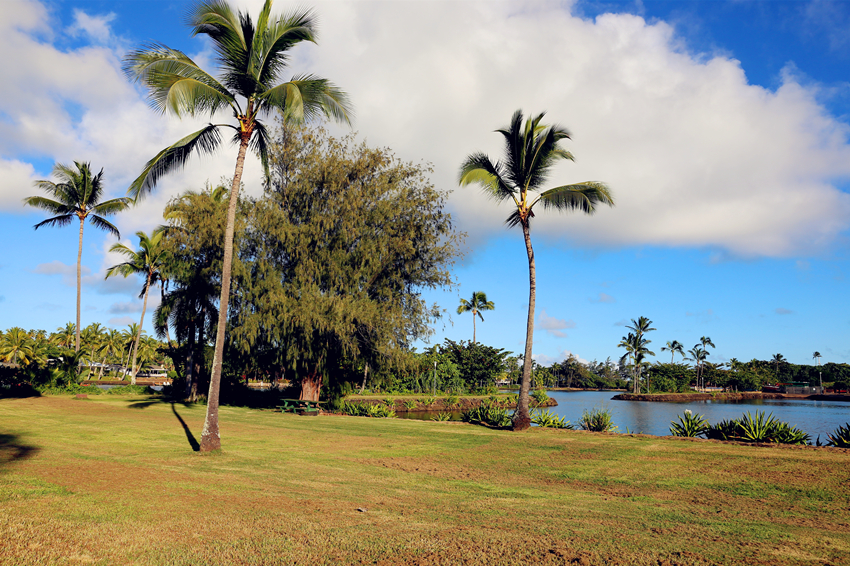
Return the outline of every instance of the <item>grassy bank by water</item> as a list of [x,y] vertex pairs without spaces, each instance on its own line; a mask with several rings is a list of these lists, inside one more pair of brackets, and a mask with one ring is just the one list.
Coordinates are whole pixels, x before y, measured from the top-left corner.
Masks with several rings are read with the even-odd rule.
[[87,399],[56,397],[0,400],[0,564],[569,564],[846,564],[850,559],[850,452],[834,449],[743,446],[704,441],[535,429],[519,434],[462,424],[346,417],[308,417],[230,407],[221,408],[224,453],[204,456],[193,451],[204,418],[204,407],[165,403],[154,398],[98,396]]

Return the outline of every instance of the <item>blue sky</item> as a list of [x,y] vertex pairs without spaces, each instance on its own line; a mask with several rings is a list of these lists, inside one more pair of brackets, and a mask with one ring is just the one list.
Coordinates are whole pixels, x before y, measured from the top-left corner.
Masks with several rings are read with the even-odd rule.
[[[492,131],[506,124],[514,109],[542,112],[574,133],[567,145],[578,160],[557,170],[552,182],[601,180],[610,184],[618,205],[592,216],[539,214],[532,229],[539,273],[534,356],[545,364],[573,353],[582,360],[616,358],[625,323],[642,315],[654,320],[654,350],[675,338],[689,347],[707,334],[717,346],[710,360],[768,358],[779,351],[794,363],[810,363],[814,349],[824,354],[823,361],[850,362],[850,311],[843,300],[848,269],[847,244],[850,210],[850,3],[846,2],[397,2],[314,1],[321,32],[318,46],[298,46],[292,60],[292,74],[309,71],[332,79],[351,94],[357,113],[355,130],[371,144],[391,147],[401,159],[434,163],[434,185],[454,191],[449,202],[457,227],[468,234],[466,256],[454,266],[457,288],[425,294],[447,311],[431,341],[471,339],[471,317],[453,314],[461,298],[483,289],[497,306],[477,327],[479,341],[519,352],[524,340],[528,285],[526,256],[520,233],[501,226],[510,211],[486,201],[476,188],[455,188],[456,169],[467,154],[480,149],[498,158],[500,137]],[[191,38],[181,19],[189,3],[181,1],[10,1],[0,24],[0,51],[15,54],[0,63],[0,235],[11,247],[0,259],[0,327],[55,328],[74,319],[76,229],[31,229],[43,214],[22,208],[20,199],[35,193],[31,181],[48,177],[54,161],[86,160],[103,169],[111,195],[120,196],[149,157],[204,122],[161,117],[147,107],[142,93],[119,73],[123,53],[153,39],[182,50],[211,68],[212,55],[204,41]],[[84,247],[83,321],[122,327],[140,317],[139,280],[103,279],[105,269],[119,260],[105,252],[115,240],[87,226]],[[133,233],[159,225],[162,207],[171,196],[232,174],[234,155],[225,149],[214,159],[199,160],[166,181],[139,207],[114,219],[126,244],[134,245]],[[259,191],[260,169],[255,162],[246,168],[246,191]],[[256,13],[259,0],[238,3]],[[294,6],[278,0],[278,12]]]

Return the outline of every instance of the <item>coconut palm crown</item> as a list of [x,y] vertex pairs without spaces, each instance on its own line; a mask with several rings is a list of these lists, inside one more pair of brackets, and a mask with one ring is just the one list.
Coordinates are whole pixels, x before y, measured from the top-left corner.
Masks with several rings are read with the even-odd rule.
[[323,115],[340,122],[349,123],[352,112],[347,95],[326,79],[308,75],[298,75],[284,83],[279,79],[288,62],[288,51],[302,41],[315,42],[315,18],[310,10],[296,10],[280,17],[271,16],[272,0],[265,1],[255,24],[247,13],[235,10],[223,0],[212,0],[196,4],[187,18],[194,35],[202,34],[209,37],[216,52],[220,68],[219,79],[203,70],[184,53],[160,44],[153,44],[130,53],[125,59],[124,70],[130,78],[143,84],[148,89],[151,106],[162,113],[215,116],[219,111],[230,110],[236,123],[210,124],[168,146],[148,161],[139,177],[129,187],[128,194],[137,199],[149,192],[163,175],[181,168],[193,153],[212,153],[221,144],[221,128],[234,130],[232,140],[239,146],[230,195],[226,225],[216,341],[205,422],[199,449],[206,452],[221,449],[218,419],[219,393],[230,286],[235,217],[245,156],[249,146],[259,155],[268,177],[268,159],[269,133],[261,119],[276,111],[284,120],[297,122]]
[[54,166],[52,174],[59,181],[39,180],[34,183],[36,187],[46,192],[50,198],[39,196],[28,197],[23,200],[24,204],[45,210],[54,216],[40,222],[34,226],[36,230],[43,226],[68,226],[73,220],[75,216],[80,222],[77,264],[77,292],[76,315],[75,352],[80,350],[81,261],[84,223],[87,218],[91,224],[120,238],[119,230],[104,218],[129,208],[130,198],[123,197],[102,201],[105,191],[103,183],[103,170],[93,175],[90,164],[85,162],[74,162],[74,167],[58,163]]
[[485,292],[479,292],[477,291],[472,293],[472,298],[468,301],[462,298],[460,300],[460,304],[457,310],[457,314],[463,314],[467,312],[471,312],[473,317],[473,343],[476,343],[476,337],[475,326],[476,322],[475,317],[477,316],[484,321],[481,311],[488,310],[494,310],[495,306],[493,302],[488,300]]
[[478,152],[468,156],[461,166],[458,181],[460,185],[477,184],[492,198],[499,202],[509,201],[515,206],[505,223],[510,227],[521,226],[528,255],[530,289],[526,339],[520,395],[513,426],[515,430],[525,430],[531,426],[528,406],[531,372],[533,332],[536,290],[536,276],[533,250],[530,238],[530,222],[536,206],[541,203],[543,208],[561,211],[580,211],[591,215],[601,203],[613,206],[614,202],[608,187],[599,181],[565,185],[543,190],[553,166],[562,160],[574,160],[573,154],[557,145],[571,135],[558,125],[546,126],[542,122],[545,112],[524,121],[522,111],[516,110],[509,125],[496,131],[504,137],[505,149],[504,161],[493,162],[486,154]]

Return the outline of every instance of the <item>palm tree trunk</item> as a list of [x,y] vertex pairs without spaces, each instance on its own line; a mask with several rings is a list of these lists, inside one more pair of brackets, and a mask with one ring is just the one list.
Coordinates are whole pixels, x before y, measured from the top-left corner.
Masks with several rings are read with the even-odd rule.
[[77,268],[76,273],[77,290],[76,307],[75,351],[79,353],[81,342],[81,260],[83,240],[84,218],[80,217],[79,241],[78,250]]
[[219,394],[225,333],[228,311],[233,251],[233,243],[235,228],[235,217],[245,157],[249,143],[251,131],[243,130],[232,184],[227,217],[224,245],[224,250],[218,320],[214,356],[207,405],[207,409],[200,446],[200,452],[220,451],[221,445],[218,420]]
[[131,385],[136,385],[136,375],[137,371],[136,364],[138,349],[139,344],[143,327],[145,313],[151,276],[150,272],[148,272],[146,281],[144,298],[143,303],[143,308],[137,336],[135,342],[133,353],[131,369]]
[[529,396],[532,361],[532,350],[536,293],[536,272],[533,249],[531,244],[528,220],[525,220],[522,224],[523,233],[527,251],[529,266],[529,301],[527,323],[527,329],[520,391],[516,413],[513,420],[513,431],[521,431],[530,428],[531,422],[529,411]]
[[476,343],[476,325],[475,312],[473,309],[472,313],[473,319],[473,343]]
[[365,365],[363,379],[360,390],[361,391],[358,393],[362,395],[365,388],[369,366],[368,362],[366,362]]

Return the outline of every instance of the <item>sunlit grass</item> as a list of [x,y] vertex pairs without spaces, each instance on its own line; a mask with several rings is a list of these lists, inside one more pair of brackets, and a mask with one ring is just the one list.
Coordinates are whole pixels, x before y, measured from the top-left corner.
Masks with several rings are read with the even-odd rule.
[[487,564],[562,563],[610,564],[775,564],[846,563],[850,558],[847,505],[850,497],[846,476],[850,454],[844,450],[764,447],[650,437],[535,429],[520,434],[458,423],[296,415],[222,406],[223,453],[210,456],[192,451],[191,440],[200,433],[206,407],[166,403],[144,397],[99,396],[83,400],[59,397],[0,400],[0,564],[341,564],[360,563]]

